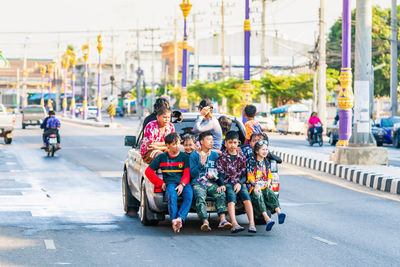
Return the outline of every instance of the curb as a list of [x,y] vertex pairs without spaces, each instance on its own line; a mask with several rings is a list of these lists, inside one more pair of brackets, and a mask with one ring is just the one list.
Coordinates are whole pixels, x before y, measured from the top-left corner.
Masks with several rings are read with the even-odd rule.
[[275,154],[280,157],[281,157],[284,162],[292,164],[301,167],[303,167],[330,174],[349,181],[358,184],[378,190],[395,194],[400,194],[400,177],[393,177],[360,170],[358,168],[345,165],[340,165],[330,161],[321,160],[288,153],[275,150]]
[[95,127],[114,128],[120,128],[121,126],[120,124],[116,123],[108,123],[92,121],[85,120],[87,121],[77,119],[63,118],[61,116],[60,120],[66,122],[73,123],[81,125],[91,126]]

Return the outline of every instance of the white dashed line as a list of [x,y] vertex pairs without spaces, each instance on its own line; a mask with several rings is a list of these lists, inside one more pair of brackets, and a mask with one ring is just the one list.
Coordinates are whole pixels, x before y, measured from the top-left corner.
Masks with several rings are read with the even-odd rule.
[[312,238],[314,239],[327,244],[330,245],[337,245],[337,243],[333,242],[330,241],[317,236],[313,237]]
[[16,165],[18,163],[14,162],[6,162],[6,165]]
[[52,250],[56,249],[55,245],[53,240],[44,240],[45,245],[46,249],[52,249]]

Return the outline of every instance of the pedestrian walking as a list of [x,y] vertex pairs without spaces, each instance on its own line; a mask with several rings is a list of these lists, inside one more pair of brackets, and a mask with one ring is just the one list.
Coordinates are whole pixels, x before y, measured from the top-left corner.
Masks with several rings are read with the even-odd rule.
[[116,108],[114,104],[110,104],[108,108],[108,111],[110,118],[111,123],[113,123],[114,117],[116,114]]

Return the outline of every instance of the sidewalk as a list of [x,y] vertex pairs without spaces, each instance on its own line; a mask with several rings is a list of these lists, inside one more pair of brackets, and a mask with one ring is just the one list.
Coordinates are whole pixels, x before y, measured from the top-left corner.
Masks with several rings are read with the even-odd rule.
[[329,160],[329,155],[312,151],[312,148],[300,150],[276,146],[272,146],[271,150],[281,157],[284,162],[311,169],[324,172],[352,182],[382,191],[389,192],[393,194],[400,194],[400,168],[392,166],[374,165],[362,166],[364,165],[339,165]]

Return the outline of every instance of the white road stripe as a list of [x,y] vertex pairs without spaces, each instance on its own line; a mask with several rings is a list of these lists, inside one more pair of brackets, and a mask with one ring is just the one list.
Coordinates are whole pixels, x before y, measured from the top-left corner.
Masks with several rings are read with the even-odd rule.
[[330,241],[317,236],[313,237],[312,238],[314,239],[327,244],[330,245],[336,245],[338,244]]
[[44,240],[45,245],[46,249],[56,249],[55,245],[53,240],[49,239],[51,240]]

